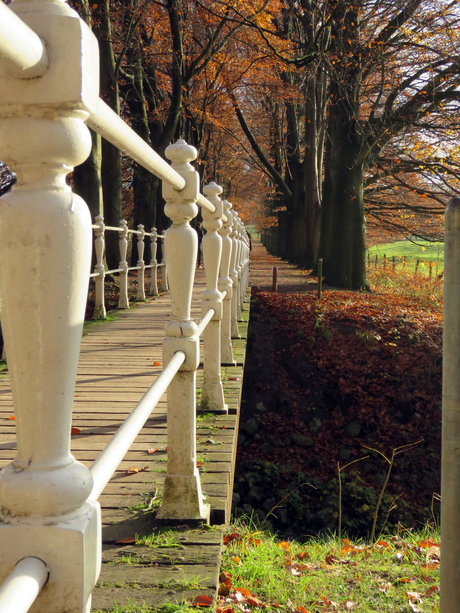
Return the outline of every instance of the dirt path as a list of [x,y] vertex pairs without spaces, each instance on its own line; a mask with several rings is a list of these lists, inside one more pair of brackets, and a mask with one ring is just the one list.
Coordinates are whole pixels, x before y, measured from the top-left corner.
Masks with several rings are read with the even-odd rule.
[[278,257],[269,254],[258,238],[252,237],[251,265],[251,273],[250,273],[252,285],[264,291],[269,291],[272,289],[273,275],[273,267],[277,267],[278,287],[277,291],[280,293],[304,293],[317,290],[317,278],[309,275],[309,271],[301,270],[294,265]]

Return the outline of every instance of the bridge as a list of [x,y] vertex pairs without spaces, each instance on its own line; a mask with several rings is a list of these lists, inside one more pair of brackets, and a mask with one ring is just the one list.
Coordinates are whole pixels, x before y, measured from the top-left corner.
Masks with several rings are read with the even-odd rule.
[[[166,149],[167,164],[99,98],[98,47],[92,32],[63,0],[17,0],[9,7],[0,1],[0,159],[18,174],[18,183],[0,199],[0,304],[8,367],[1,372],[0,509],[0,610],[4,613],[89,613],[93,595],[96,608],[111,609],[119,582],[127,583],[126,598],[140,595],[138,588],[156,586],[151,605],[183,597],[175,568],[182,568],[182,589],[196,570],[206,591],[215,591],[221,532],[204,530],[199,526],[228,521],[244,349],[246,291],[248,286],[249,244],[247,232],[214,182],[199,192],[199,177],[192,164],[198,152],[181,139]],[[150,302],[143,303],[143,292],[138,288],[139,305],[112,321],[83,328],[89,275],[95,279],[97,315],[103,317],[103,250],[104,220],[91,220],[85,203],[67,187],[64,177],[87,158],[91,145],[87,125],[162,180],[165,212],[172,224],[163,238],[142,226],[130,231],[123,222],[118,229],[122,256],[117,274],[121,275],[122,297],[126,302],[129,267],[126,258],[127,234],[134,233],[138,239],[164,240],[163,289],[170,289],[156,298],[154,281]],[[455,613],[460,596],[458,576],[460,516],[458,503],[460,486],[460,390],[458,383],[460,352],[458,317],[460,310],[460,199],[452,200],[447,211],[445,282],[447,286],[445,312],[443,450],[441,612]],[[160,541],[138,539],[152,535],[147,512],[156,507],[155,524],[183,526],[179,564],[163,564],[165,551],[154,548]],[[197,237],[189,222],[196,216],[200,205],[207,233],[203,241],[206,276],[194,285]],[[140,260],[136,268],[140,287],[149,267],[154,276],[161,263]],[[90,271],[93,228],[96,233],[96,270]],[[197,422],[197,399],[206,416]]]

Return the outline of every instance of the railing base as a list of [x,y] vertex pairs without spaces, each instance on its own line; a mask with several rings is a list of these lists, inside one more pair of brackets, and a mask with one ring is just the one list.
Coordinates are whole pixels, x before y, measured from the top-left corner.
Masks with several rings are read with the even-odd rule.
[[[0,523],[0,584],[6,579],[18,561],[26,557],[38,557],[45,562],[49,570],[49,579],[45,589],[39,594],[33,608],[34,613],[48,613],[62,611],[70,613],[85,613],[90,610],[91,593],[100,571],[101,557],[101,522],[100,507],[97,502],[86,502],[79,513],[67,516],[43,518],[28,518],[15,518],[15,523]],[[24,523],[19,523],[23,519]]]
[[226,403],[223,408],[215,409],[211,407],[207,406],[202,406],[200,403],[197,408],[197,413],[203,413],[201,414],[212,413],[218,415],[227,415],[228,413],[228,406]]

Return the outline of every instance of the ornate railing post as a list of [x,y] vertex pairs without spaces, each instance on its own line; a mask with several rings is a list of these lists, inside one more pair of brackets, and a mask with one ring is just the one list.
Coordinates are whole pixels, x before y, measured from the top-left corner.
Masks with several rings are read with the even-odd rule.
[[165,256],[165,244],[164,237],[166,233],[165,229],[162,233],[163,238],[162,253],[161,268],[162,272],[161,276],[160,289],[161,292],[167,292],[169,288],[168,287],[168,275],[167,264]]
[[151,267],[151,277],[150,296],[158,296],[157,277],[157,273],[158,265],[156,257],[157,255],[157,237],[158,239],[157,231],[155,227],[151,228],[151,262],[150,260]]
[[232,218],[230,211],[232,207],[231,203],[224,199],[223,204],[224,214],[228,220],[223,224],[219,232],[222,237],[222,251],[219,282],[218,287],[221,292],[226,292],[223,302],[223,309],[221,325],[221,361],[223,365],[235,365],[233,354],[231,339],[231,305],[233,289],[233,282],[229,275],[232,246],[232,241],[229,236],[231,232]]
[[172,166],[186,181],[185,187],[179,192],[163,182],[163,196],[166,201],[165,213],[174,223],[167,231],[164,241],[164,251],[168,267],[171,302],[171,317],[165,328],[166,336],[163,342],[163,364],[167,364],[176,351],[183,351],[186,357],[179,371],[169,386],[167,396],[167,411],[168,463],[162,503],[157,516],[159,521],[209,521],[209,506],[203,503],[199,473],[196,463],[196,372],[199,362],[199,341],[196,324],[190,318],[191,300],[197,251],[197,235],[189,223],[197,214],[196,202],[199,192],[199,177],[190,163],[197,155],[197,150],[180,140],[166,149],[165,156],[172,161]]
[[241,245],[241,268],[240,299],[241,311],[245,310],[244,309],[244,299],[246,294],[247,286],[247,277],[246,270],[247,272],[248,252],[248,244],[245,227],[241,220],[239,220],[240,233]]
[[17,185],[0,199],[0,293],[2,308],[2,330],[6,340],[17,435],[17,457],[0,472],[0,585],[23,557],[36,557],[46,562],[50,579],[33,606],[34,613],[86,613],[90,611],[91,593],[99,573],[101,543],[99,503],[87,500],[94,483],[89,471],[69,453],[73,399],[87,295],[92,245],[92,222],[86,203],[66,185],[65,176],[86,159],[91,149],[91,136],[83,121],[97,108],[99,83],[96,39],[74,11],[62,1],[44,1],[14,2],[11,7],[46,43],[51,61],[44,76],[31,79],[0,77],[0,156],[18,175]]
[[204,358],[203,368],[204,372],[201,399],[201,409],[218,413],[228,413],[228,407],[225,403],[221,375],[221,344],[222,295],[217,288],[222,249],[222,239],[218,232],[222,225],[223,205],[219,196],[223,188],[212,182],[203,189],[204,194],[215,207],[215,211],[211,213],[206,209],[202,208],[203,223],[206,233],[203,239],[202,244],[206,278],[206,290],[202,293],[201,316],[204,317],[209,309],[214,309],[214,315],[203,332]]
[[236,268],[238,279],[238,287],[236,303],[236,317],[238,322],[242,322],[242,291],[243,287],[242,276],[242,266],[243,248],[243,244],[241,232],[241,223],[238,215],[235,211],[236,234],[237,244],[237,255],[235,268]]
[[95,280],[95,306],[93,318],[96,319],[106,319],[105,296],[105,269],[103,261],[105,242],[104,238],[105,232],[105,226],[103,216],[97,216],[95,220],[100,229],[95,230],[95,248],[96,258],[95,273],[99,273]]
[[119,246],[121,260],[119,264],[120,274],[120,289],[118,307],[120,309],[130,309],[128,293],[128,264],[127,259],[128,237],[128,228],[127,223],[124,219],[119,222],[120,229]]
[[145,243],[144,245],[145,234],[144,225],[140,224],[136,227],[140,233],[137,235],[138,245],[137,243],[138,256],[138,260],[137,264],[138,268],[138,283],[136,299],[141,301],[145,300],[145,268],[144,255]]
[[239,298],[238,273],[237,268],[238,247],[237,232],[236,214],[234,210],[229,210],[232,219],[232,223],[230,237],[232,241],[231,259],[230,266],[230,276],[233,285],[233,289],[231,303],[231,335],[232,339],[237,339],[241,338],[239,332],[237,314],[237,305]]

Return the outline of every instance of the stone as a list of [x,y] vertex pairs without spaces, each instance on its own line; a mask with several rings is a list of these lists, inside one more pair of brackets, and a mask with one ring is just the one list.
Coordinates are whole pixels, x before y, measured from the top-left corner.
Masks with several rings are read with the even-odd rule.
[[376,466],[377,466],[374,462],[370,461],[368,461],[364,463],[363,468],[364,472],[367,474],[374,472],[376,470]]
[[250,436],[252,436],[257,432],[258,428],[258,424],[256,420],[254,419],[249,419],[249,420],[242,424],[241,428]]
[[292,440],[297,446],[304,448],[307,448],[313,446],[314,442],[311,438],[299,433],[294,433],[290,435]]
[[233,492],[232,499],[232,501],[233,505],[237,506],[240,502],[241,501],[241,497],[237,492]]
[[313,434],[317,434],[321,428],[322,423],[320,419],[316,417],[310,422],[309,426],[310,432]]
[[260,446],[260,450],[265,453],[272,453],[275,451],[276,447],[272,443],[268,442],[266,442]]
[[254,509],[253,508],[251,504],[245,503],[242,507],[244,511],[247,515],[251,515],[252,514]]
[[238,434],[238,439],[237,444],[238,446],[242,446],[245,442],[247,437],[240,431]]
[[257,403],[255,409],[260,412],[265,412],[267,409],[262,402],[258,402],[260,403]]
[[346,430],[347,435],[351,437],[358,437],[362,429],[361,425],[355,422],[352,422],[347,425]]
[[258,486],[254,485],[255,486],[250,487],[248,494],[248,499],[252,502],[261,503],[264,498],[264,492],[262,488]]
[[268,498],[262,506],[262,507],[266,513],[268,513],[273,510],[273,509],[277,503],[277,501],[275,498],[271,497],[272,498]]
[[342,447],[339,452],[339,460],[343,461],[347,461],[350,459],[351,455],[351,451],[350,449],[346,447]]

